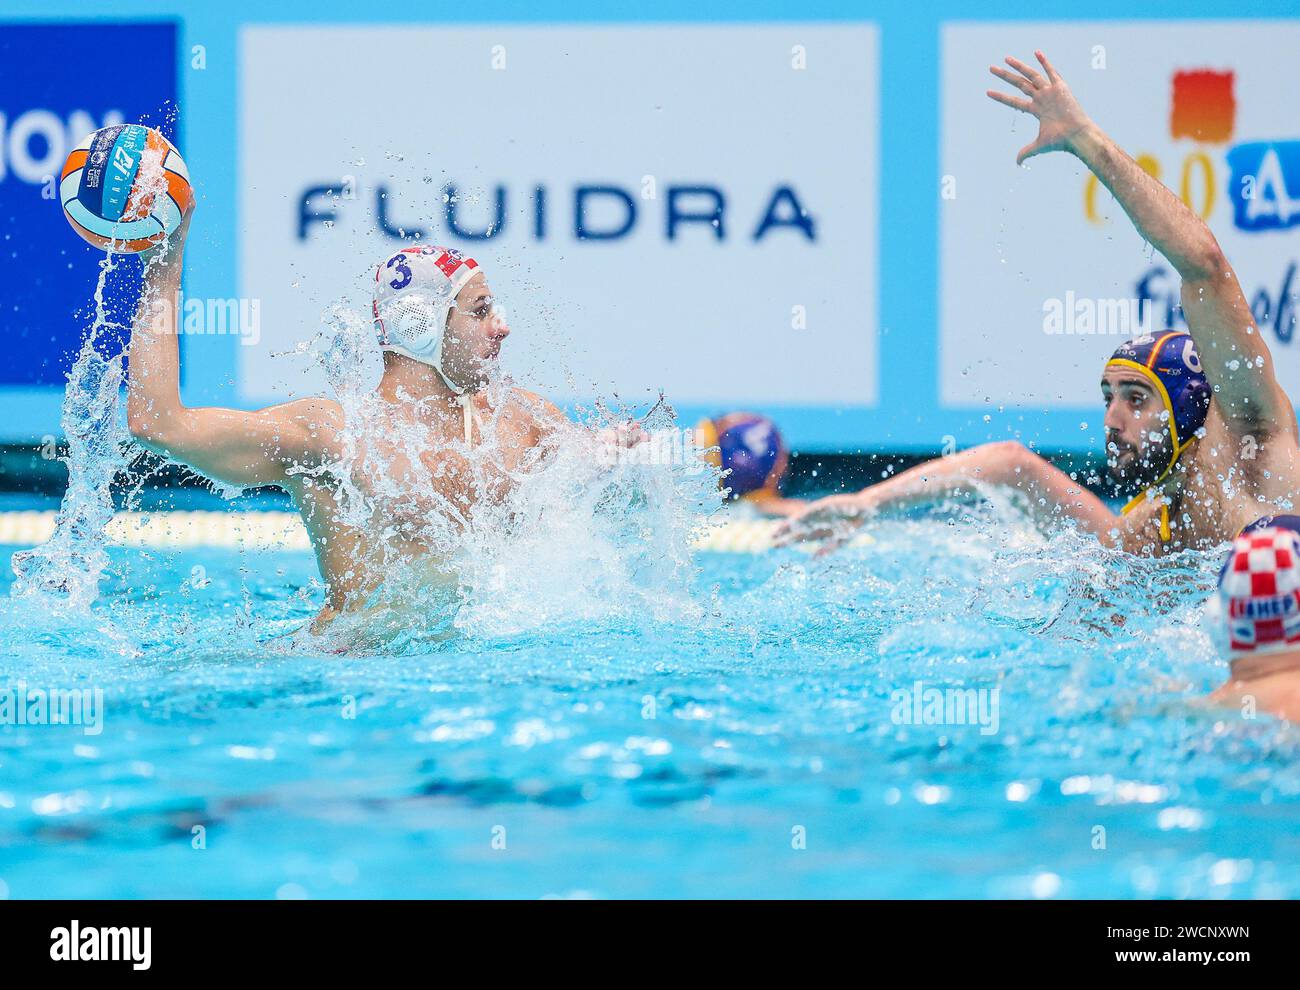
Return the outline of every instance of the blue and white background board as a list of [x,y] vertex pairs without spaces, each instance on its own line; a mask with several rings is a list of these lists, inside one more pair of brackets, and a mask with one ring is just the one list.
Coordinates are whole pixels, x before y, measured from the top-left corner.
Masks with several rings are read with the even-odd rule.
[[[125,122],[147,122],[175,141],[177,82],[176,26],[172,23],[103,24],[0,23],[0,272],[5,358],[0,364],[0,387],[6,388],[0,409],[39,389],[60,389],[89,322],[87,315],[102,253],[79,239],[61,214],[57,183],[67,154],[95,129]],[[128,60],[130,68],[104,72],[105,52]]]
[[[703,25],[663,26],[249,26],[240,34],[240,293],[261,300],[261,346],[239,349],[240,397],[254,403],[319,391],[323,383],[294,345],[316,332],[326,305],[341,296],[367,314],[374,267],[419,229],[422,242],[459,247],[481,263],[513,327],[503,362],[516,379],[562,402],[616,397],[627,403],[653,402],[661,389],[676,406],[864,408],[877,403],[878,38],[870,25]],[[275,99],[287,78],[310,99]]]
[[[179,145],[200,202],[186,254],[185,300],[258,308],[257,334],[188,333],[182,342],[185,401],[248,407],[308,391],[313,382],[294,346],[315,332],[325,305],[340,297],[362,310],[370,266],[398,241],[376,233],[375,193],[385,186],[385,222],[465,246],[486,266],[516,328],[505,352],[510,370],[562,400],[601,395],[638,403],[664,389],[686,419],[740,405],[773,414],[796,450],[930,450],[1016,436],[1058,449],[1101,449],[1097,369],[1119,335],[1044,334],[1045,303],[1133,299],[1141,279],[1160,310],[1175,286],[1102,190],[1093,197],[1097,223],[1085,215],[1086,181],[1077,163],[1056,156],[1017,170],[1013,154],[1033,136],[1032,122],[986,100],[989,62],[1044,46],[1060,63],[1087,108],[1133,153],[1147,156],[1177,193],[1187,172],[1189,195],[1221,238],[1259,312],[1284,383],[1300,396],[1300,365],[1289,335],[1297,288],[1297,140],[1300,112],[1291,73],[1300,25],[1294,1],[1057,0],[1049,17],[1031,0],[938,0],[931,4],[869,4],[855,0],[756,0],[741,7],[708,0],[664,0],[625,11],[600,0],[504,0],[464,7],[359,6],[345,0],[192,0],[38,0],[8,0],[0,31],[4,172],[1,178],[0,307],[9,344],[0,354],[0,442],[30,444],[58,431],[63,368],[85,325],[97,260],[36,186],[13,177],[12,123],[30,110],[157,123],[162,102],[174,95],[184,111]],[[1172,135],[1173,73],[1232,72],[1234,117],[1225,141]],[[457,184],[457,220],[472,233],[494,216],[498,186],[505,193],[506,225],[489,241],[450,238],[441,191]],[[780,187],[794,192],[816,229],[811,243],[790,223],[754,235]],[[679,213],[706,213],[722,199],[722,239],[705,223],[680,222],[669,240],[670,186],[706,187],[676,200]],[[298,238],[303,193],[345,185],[355,199],[312,198],[317,215]],[[129,53],[136,72],[107,77],[90,69],[104,50]],[[582,186],[616,190],[584,193],[590,230],[619,237],[575,239],[574,206]],[[543,236],[536,235],[536,188],[546,196]],[[1095,47],[1105,48],[1105,69],[1092,69]],[[1241,200],[1246,177],[1262,198]],[[165,18],[167,37],[145,38]],[[637,213],[625,232],[627,196]]]
[[993,402],[1037,410],[1093,407],[1083,418],[1100,444],[1100,375],[1105,360],[1120,342],[1137,334],[1137,301],[1149,309],[1152,329],[1164,329],[1178,300],[1179,279],[1169,264],[1144,243],[1116,202],[1076,159],[1060,153],[1037,157],[1018,170],[1014,157],[1037,133],[1037,121],[987,99],[988,87],[1021,95],[988,74],[988,65],[1011,53],[1033,64],[1034,48],[1043,48],[1085,109],[1112,137],[1206,219],[1236,269],[1284,384],[1293,398],[1300,395],[1295,293],[1300,290],[1300,121],[1295,82],[1300,25],[1295,22],[964,24],[944,27],[941,170],[954,180],[956,196],[941,203],[940,329],[941,401],[946,407],[979,409]]

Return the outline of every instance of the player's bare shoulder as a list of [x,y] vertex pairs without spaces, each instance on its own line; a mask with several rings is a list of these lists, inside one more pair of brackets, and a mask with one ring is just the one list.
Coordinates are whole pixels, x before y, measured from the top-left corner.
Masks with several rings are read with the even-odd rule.
[[325,397],[311,397],[289,402],[271,409],[281,433],[277,441],[286,461],[304,467],[314,467],[338,458],[341,453],[341,440],[345,419],[342,407],[336,400]]
[[553,403],[538,394],[519,387],[511,387],[502,402],[498,412],[499,420],[514,431],[525,432],[530,435],[532,444],[539,443],[562,427],[572,425],[561,410]]

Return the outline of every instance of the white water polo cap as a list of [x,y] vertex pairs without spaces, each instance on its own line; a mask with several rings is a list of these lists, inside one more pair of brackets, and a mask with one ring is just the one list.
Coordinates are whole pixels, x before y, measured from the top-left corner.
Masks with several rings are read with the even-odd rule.
[[443,346],[449,313],[459,292],[479,270],[477,262],[454,249],[432,246],[404,248],[378,264],[373,294],[373,312],[376,332],[382,349],[395,352],[432,366],[456,393],[463,391],[449,380],[442,367]]

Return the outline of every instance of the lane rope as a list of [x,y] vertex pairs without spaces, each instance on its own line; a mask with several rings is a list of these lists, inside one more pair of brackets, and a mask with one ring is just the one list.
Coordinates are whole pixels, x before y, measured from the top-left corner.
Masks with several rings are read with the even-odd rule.
[[[311,551],[309,537],[297,513],[277,511],[190,511],[168,510],[151,512],[118,512],[105,532],[110,545],[138,548],[196,548],[207,547],[260,550]],[[771,533],[779,521],[764,519],[734,519],[707,529],[695,541],[695,549],[714,552],[752,554],[771,550]],[[56,511],[0,511],[0,545],[19,547],[37,546],[49,540],[55,529]],[[854,543],[871,539],[860,535]]]

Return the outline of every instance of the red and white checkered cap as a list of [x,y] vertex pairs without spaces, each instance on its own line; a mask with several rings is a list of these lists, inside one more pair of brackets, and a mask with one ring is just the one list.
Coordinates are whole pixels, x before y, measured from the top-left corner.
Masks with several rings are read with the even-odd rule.
[[1226,624],[1227,644],[1232,658],[1290,649],[1300,649],[1300,535],[1287,528],[1262,528],[1237,537],[1219,581],[1220,622]]
[[426,245],[403,248],[387,258],[377,266],[372,304],[376,332],[382,349],[395,351],[433,366],[441,372],[442,343],[449,311],[460,291],[479,270],[478,263],[455,249]]

